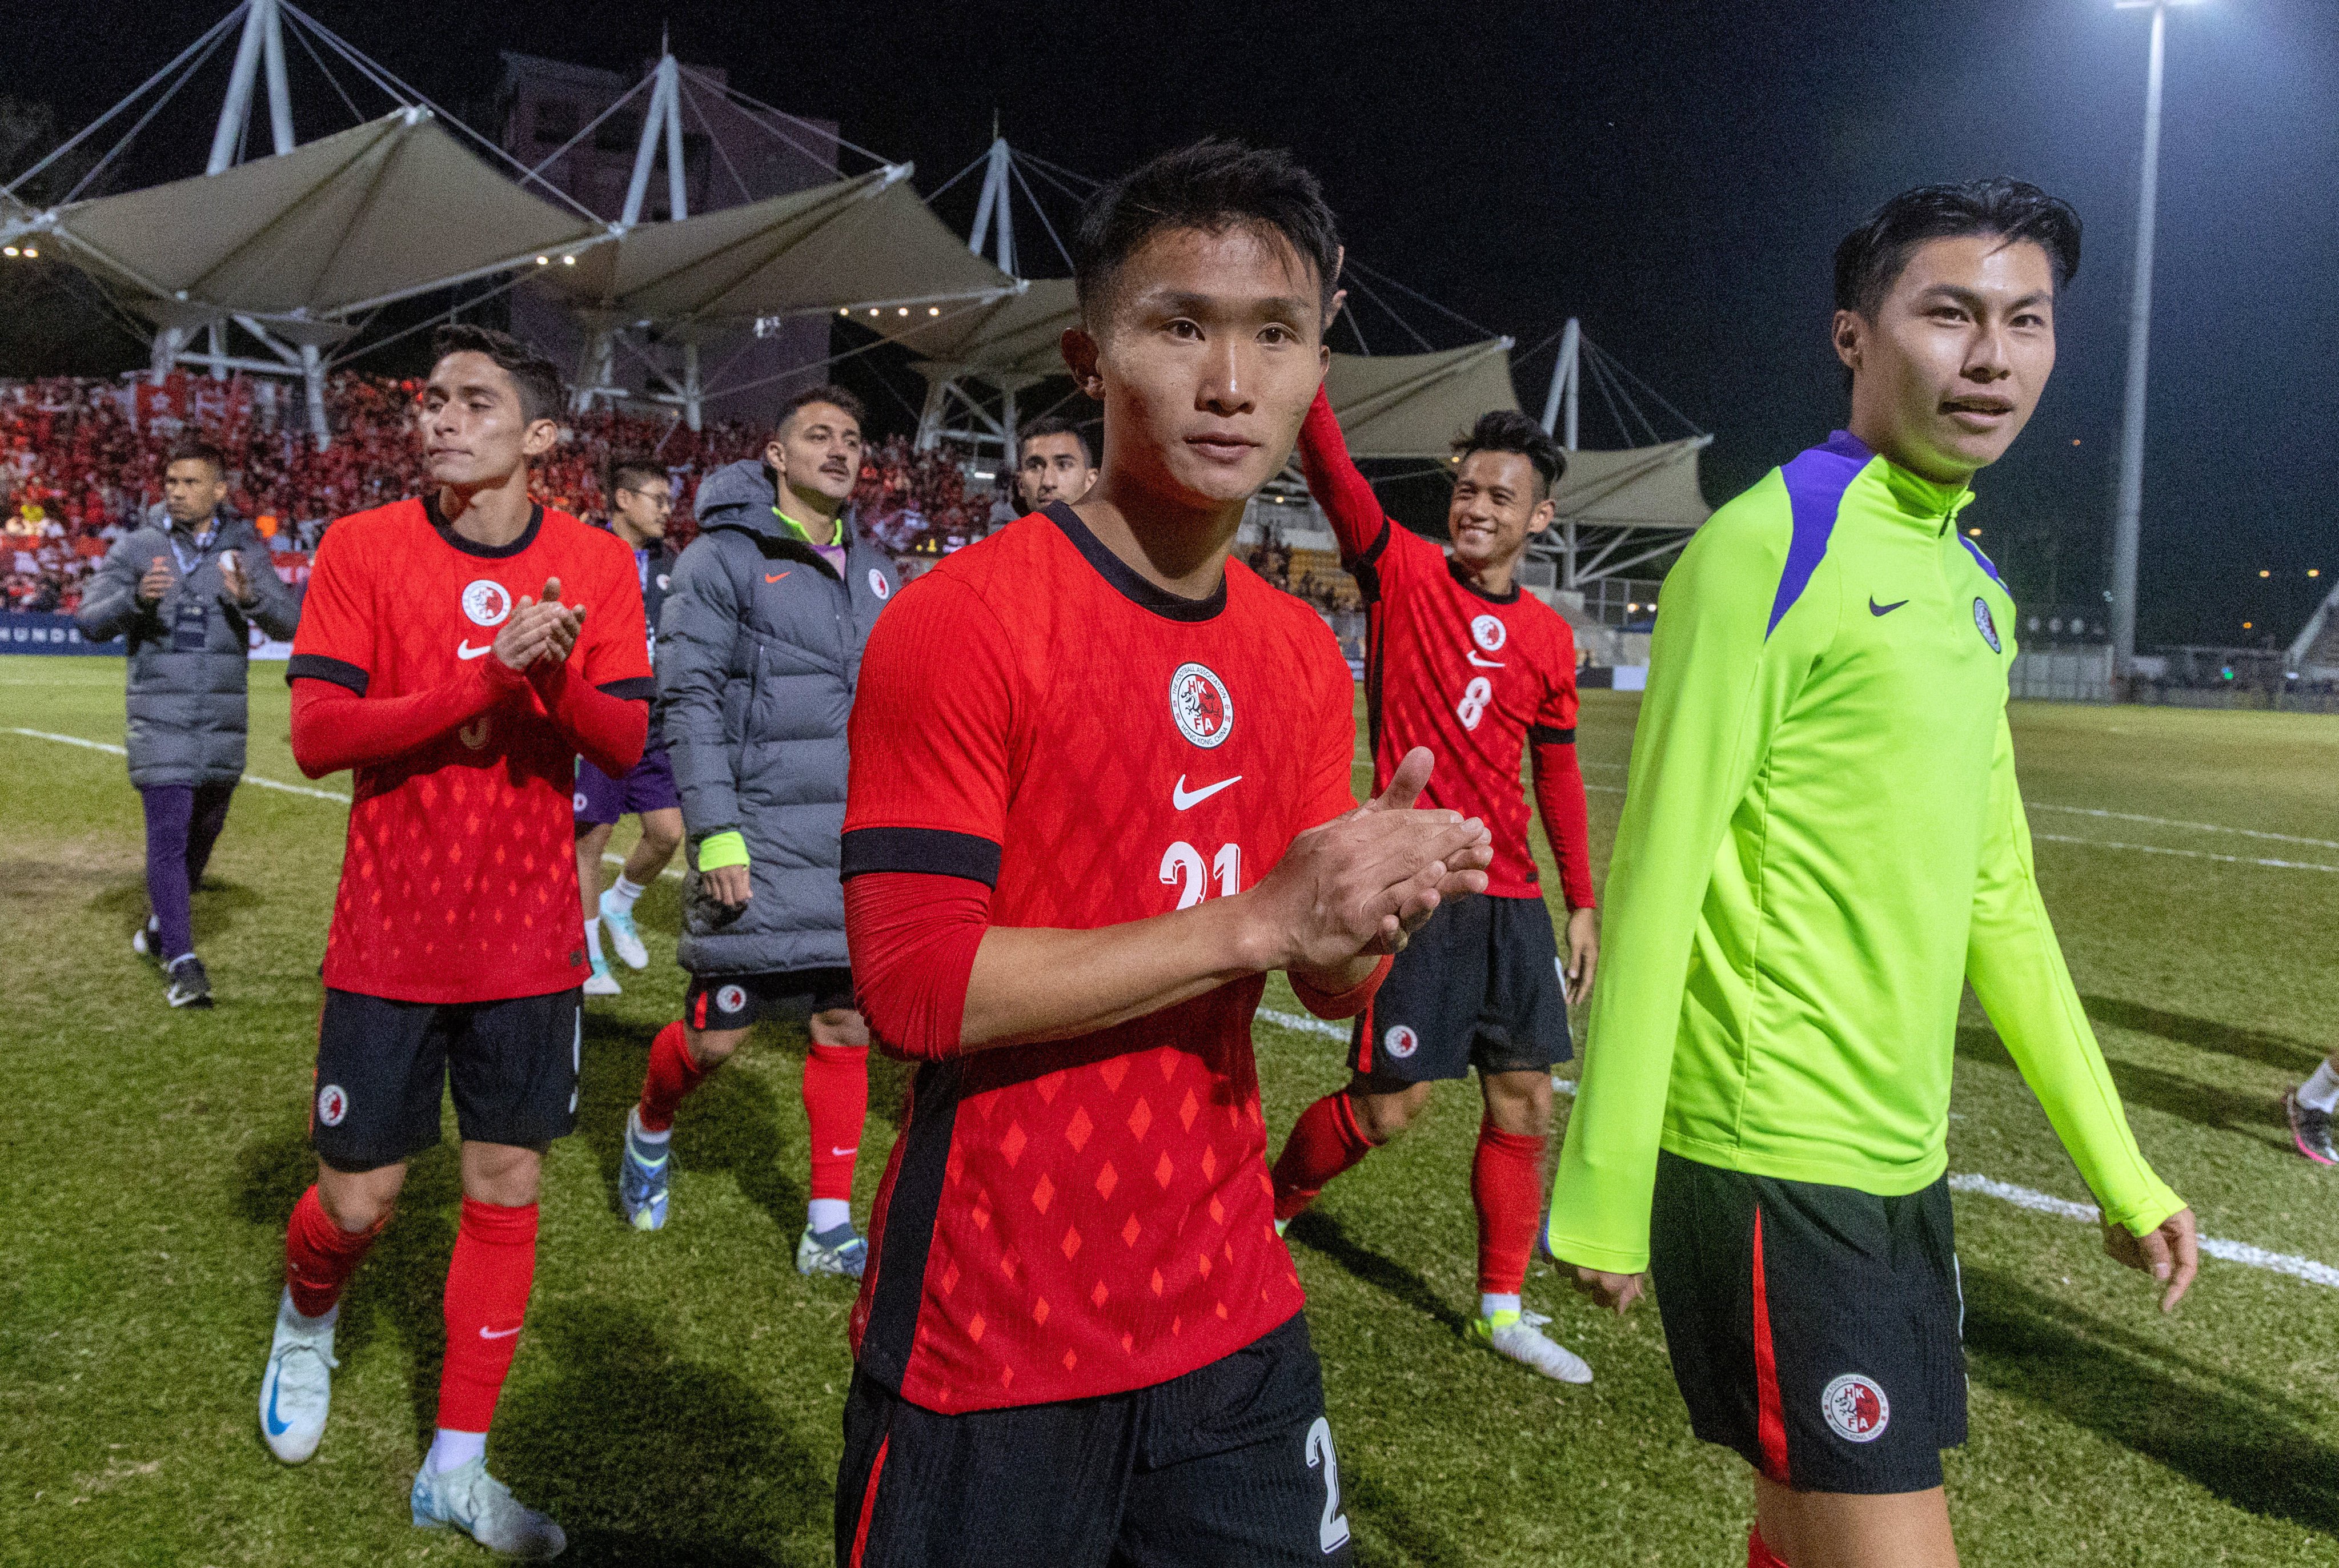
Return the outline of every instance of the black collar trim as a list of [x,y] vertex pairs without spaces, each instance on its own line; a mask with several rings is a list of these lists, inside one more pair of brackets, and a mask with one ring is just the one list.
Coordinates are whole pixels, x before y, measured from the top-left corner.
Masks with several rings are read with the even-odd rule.
[[1503,605],[1514,604],[1519,601],[1523,590],[1515,578],[1509,591],[1501,595],[1492,594],[1478,587],[1456,562],[1448,557],[1446,564],[1449,574],[1456,584],[1471,594],[1489,603]]
[[1140,607],[1169,619],[1192,623],[1211,620],[1225,608],[1229,591],[1223,570],[1217,588],[1209,596],[1199,600],[1177,595],[1144,578],[1100,541],[1069,506],[1054,501],[1042,509],[1042,514],[1060,529],[1091,565],[1121,596]]
[[427,494],[421,499],[429,521],[443,541],[457,550],[470,556],[486,558],[507,558],[522,553],[536,540],[545,516],[542,505],[533,505],[529,520],[522,534],[511,543],[502,546],[489,546],[468,539],[457,534],[439,508],[435,494]]

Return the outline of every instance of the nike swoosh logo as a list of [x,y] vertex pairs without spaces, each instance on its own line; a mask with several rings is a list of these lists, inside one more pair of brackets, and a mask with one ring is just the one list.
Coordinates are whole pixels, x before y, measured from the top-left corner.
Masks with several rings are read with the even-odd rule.
[[1879,606],[1871,595],[1869,600],[1869,609],[1872,616],[1880,616],[1890,613],[1910,602],[1905,599],[1887,605]]
[[282,1435],[289,1428],[289,1424],[281,1420],[277,1414],[277,1398],[281,1387],[280,1384],[271,1387],[269,1405],[266,1415],[266,1425],[270,1435]]
[[492,1331],[483,1326],[479,1332],[481,1338],[489,1340],[514,1336],[521,1330],[518,1326],[501,1331]]
[[854,1155],[857,1153],[857,1145],[848,1149],[837,1148],[832,1146],[832,1156],[841,1158]]
[[767,585],[779,582],[791,573],[785,571],[778,574],[765,574],[764,579]]
[[1242,775],[1236,775],[1190,792],[1186,787],[1182,773],[1173,787],[1173,809],[1182,812],[1239,782]]
[[467,661],[480,657],[491,651],[492,643],[474,647],[466,639],[459,643],[458,655],[459,659]]
[[1506,667],[1505,661],[1495,661],[1480,657],[1475,651],[1467,654],[1468,663],[1475,666],[1484,668],[1493,668]]

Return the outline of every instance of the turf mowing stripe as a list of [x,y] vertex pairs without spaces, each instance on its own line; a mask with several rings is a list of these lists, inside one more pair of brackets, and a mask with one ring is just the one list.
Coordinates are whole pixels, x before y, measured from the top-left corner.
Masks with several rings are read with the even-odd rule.
[[2097,808],[2087,808],[2026,801],[2026,805],[2031,810],[2054,812],[2194,831],[2226,833],[2262,840],[2339,850],[2339,842],[2209,823],[2167,819]]
[[2219,863],[2276,869],[2297,869],[2339,873],[2339,867],[2314,863],[2301,863],[2270,858],[2228,855],[2196,850],[2087,839],[2065,835],[2033,833],[2033,840],[2187,858],[2197,858]]
[[[2251,1245],[2202,1235],[2197,1240],[2200,1250],[2210,1257],[2292,1277],[2326,1287],[2339,1287],[2339,1268],[2309,1258],[2271,1251]],[[1988,1196],[2037,1212],[2090,1222],[2099,1222],[2099,1210],[2094,1206],[2063,1198],[1974,1173],[1951,1174],[1947,1183],[1953,1191]]]

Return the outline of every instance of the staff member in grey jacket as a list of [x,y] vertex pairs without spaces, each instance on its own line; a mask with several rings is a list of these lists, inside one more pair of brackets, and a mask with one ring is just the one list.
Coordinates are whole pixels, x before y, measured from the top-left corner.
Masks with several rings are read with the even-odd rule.
[[110,549],[84,597],[75,619],[83,635],[95,642],[127,636],[127,761],[144,805],[150,919],[133,939],[133,949],[162,962],[171,1007],[212,1006],[211,982],[192,947],[190,900],[222,830],[246,759],[248,628],[255,623],[275,639],[290,639],[298,623],[298,602],[272,569],[263,540],[251,523],[223,510],[229,488],[223,455],[207,443],[191,442],[175,448],[165,461],[163,504]]
[[619,1192],[627,1220],[643,1231],[664,1226],[668,1198],[667,1142],[679,1101],[733,1052],[766,1011],[809,1015],[810,1043],[803,1085],[812,1144],[807,1223],[795,1253],[799,1272],[861,1277],[866,1247],[852,1223],[848,1199],[866,1108],[868,1033],[854,1002],[838,871],[847,773],[846,727],[864,642],[896,585],[892,567],[844,512],[861,468],[863,407],[849,390],[825,385],[791,398],[762,459],[736,462],[708,476],[696,493],[700,535],[681,555],[662,611],[657,643],[658,711],[680,792],[689,867],[678,959],[690,974],[683,1017],[653,1041],[641,1101],[629,1117]]

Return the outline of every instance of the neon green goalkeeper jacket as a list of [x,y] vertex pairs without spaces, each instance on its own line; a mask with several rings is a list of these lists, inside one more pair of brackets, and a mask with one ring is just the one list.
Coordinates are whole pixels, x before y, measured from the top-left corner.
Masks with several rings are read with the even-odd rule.
[[1658,1149],[1729,1170],[1897,1196],[1921,1189],[1942,1175],[1960,984],[1969,981],[2107,1215],[2142,1235],[2184,1206],[2143,1160],[2070,980],[2037,885],[2006,715],[2014,607],[1993,567],[1955,524],[1970,492],[1919,478],[1840,431],[1737,497],[1702,528],[1665,582],[1612,868],[1587,1059],[1553,1193],[1546,1241],[1558,1258],[1621,1274],[1644,1270]]

